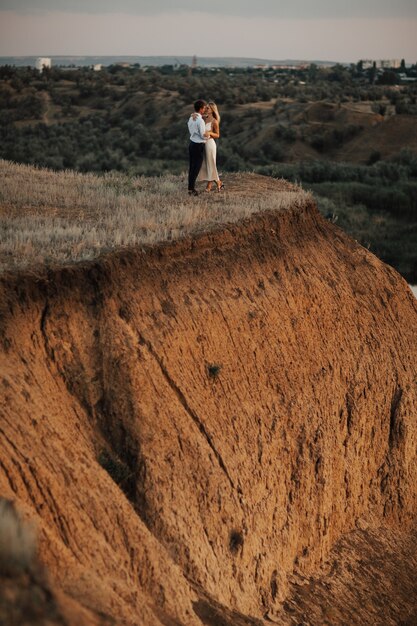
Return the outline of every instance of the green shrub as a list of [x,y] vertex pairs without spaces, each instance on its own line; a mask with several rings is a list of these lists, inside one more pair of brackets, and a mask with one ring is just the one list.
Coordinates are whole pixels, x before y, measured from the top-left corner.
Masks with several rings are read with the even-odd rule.
[[217,378],[219,375],[222,368],[223,367],[219,364],[209,364],[207,367],[208,373],[211,378]]

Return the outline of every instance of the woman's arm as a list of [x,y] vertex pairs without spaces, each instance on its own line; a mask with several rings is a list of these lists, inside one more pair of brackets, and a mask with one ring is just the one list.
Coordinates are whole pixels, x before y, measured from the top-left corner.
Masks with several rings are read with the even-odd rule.
[[209,133],[210,137],[214,139],[216,139],[220,137],[220,131],[218,121],[213,119],[212,124],[212,129]]

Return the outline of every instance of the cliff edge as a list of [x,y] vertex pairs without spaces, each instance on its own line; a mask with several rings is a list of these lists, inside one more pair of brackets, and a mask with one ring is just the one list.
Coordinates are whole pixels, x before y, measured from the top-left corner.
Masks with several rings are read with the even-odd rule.
[[401,276],[320,216],[314,204],[283,211],[268,211],[207,233],[172,243],[106,255],[97,261],[51,271],[42,276],[3,276],[0,288],[0,495],[15,502],[23,516],[37,522],[39,562],[48,570],[49,582],[63,623],[171,626],[290,624],[411,624],[416,617],[416,544],[413,536],[417,507],[417,302]]

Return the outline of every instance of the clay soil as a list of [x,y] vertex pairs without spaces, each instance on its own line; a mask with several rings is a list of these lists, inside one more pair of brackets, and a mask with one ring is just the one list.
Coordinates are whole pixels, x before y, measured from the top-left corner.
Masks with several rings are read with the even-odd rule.
[[264,624],[363,624],[411,626],[417,622],[416,543],[414,533],[417,508],[417,302],[403,278],[319,215],[313,204],[284,211],[270,211],[205,234],[162,245],[109,254],[93,262],[50,271],[38,276],[3,276],[0,286],[0,494],[37,525],[37,560],[30,568],[14,574],[0,573],[0,623],[140,626],[254,626]]

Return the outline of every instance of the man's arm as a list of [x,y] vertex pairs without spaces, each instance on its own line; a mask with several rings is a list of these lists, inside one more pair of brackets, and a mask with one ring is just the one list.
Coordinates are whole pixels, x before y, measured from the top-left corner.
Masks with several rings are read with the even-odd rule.
[[201,137],[204,142],[207,138],[205,127],[205,123],[202,117],[201,116],[197,119],[198,133]]

